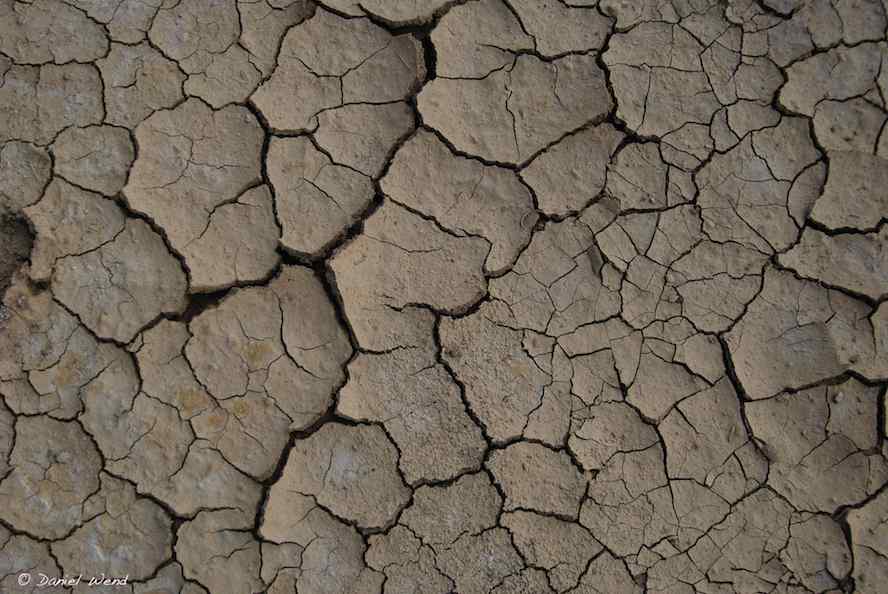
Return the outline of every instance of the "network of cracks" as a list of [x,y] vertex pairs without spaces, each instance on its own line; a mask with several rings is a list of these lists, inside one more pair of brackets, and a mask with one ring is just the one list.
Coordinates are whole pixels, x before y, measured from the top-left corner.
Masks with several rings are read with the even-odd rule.
[[[0,591],[156,594],[878,594],[888,582],[888,132],[888,1],[874,0],[0,0],[0,430]],[[95,588],[87,577],[127,577],[125,586]]]

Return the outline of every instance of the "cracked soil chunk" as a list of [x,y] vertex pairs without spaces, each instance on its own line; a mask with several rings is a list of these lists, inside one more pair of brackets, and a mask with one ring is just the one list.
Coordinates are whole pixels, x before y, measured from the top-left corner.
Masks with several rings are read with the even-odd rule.
[[400,140],[408,136],[414,127],[413,112],[407,103],[403,102],[379,104],[351,104],[322,112],[317,117],[318,125],[314,135],[319,147],[329,154],[334,163],[344,165],[372,178],[377,178],[388,161],[389,157]]
[[569,55],[548,63],[531,55],[519,55],[509,66],[482,79],[435,79],[426,84],[418,97],[418,107],[426,124],[437,130],[461,151],[492,161],[514,164],[523,163],[566,134],[602,117],[610,111],[613,101],[608,92],[604,74],[591,55]]
[[53,553],[66,573],[75,575],[81,571],[89,571],[96,575],[103,573],[110,575],[129,575],[132,580],[142,580],[152,576],[157,569],[171,554],[173,540],[172,523],[160,506],[146,499],[138,498],[133,487],[125,482],[102,475],[102,489],[90,504],[104,509],[101,513],[76,530],[67,539],[52,544]]
[[505,510],[528,509],[569,518],[577,517],[586,486],[583,476],[573,464],[569,456],[563,452],[556,452],[540,445],[529,443],[516,443],[494,452],[486,464],[506,495]]
[[767,468],[767,463],[754,448],[743,423],[739,401],[728,380],[724,378],[713,387],[688,397],[676,406],[658,427],[668,455],[666,468],[669,479],[692,479],[710,488],[717,494],[730,501],[734,501],[761,484],[763,477],[757,476],[755,468],[757,464]]
[[190,291],[195,292],[208,292],[226,288],[236,284],[255,282],[266,278],[277,265],[280,258],[276,251],[278,243],[278,230],[275,219],[271,194],[266,186],[258,186],[243,193],[236,201],[219,206],[211,213],[205,231],[182,249],[182,256],[189,265],[190,275]]
[[480,79],[512,63],[514,56],[512,52],[533,49],[533,39],[523,30],[522,25],[515,13],[502,0],[479,0],[481,1],[457,4],[448,11],[431,33],[431,39],[436,51],[437,59],[436,67],[438,76],[444,78],[463,78]]
[[819,280],[828,285],[843,288],[855,293],[864,295],[876,301],[882,301],[888,292],[888,226],[880,232],[868,234],[846,234],[831,236],[814,229],[806,229],[799,242],[789,251],[779,256],[779,263],[796,271],[803,277]]
[[522,560],[512,543],[508,532],[501,528],[494,528],[476,535],[468,535],[462,538],[454,545],[438,554],[438,562],[443,572],[453,580],[457,591],[467,594],[481,594],[494,591],[495,587],[505,579],[521,570],[523,565]]
[[590,563],[578,586],[573,592],[580,594],[638,594],[642,591],[641,587],[634,582],[630,574],[623,563],[608,552],[604,551]]
[[812,388],[801,392],[781,394],[774,398],[747,404],[747,414],[753,434],[763,443],[764,451],[771,461],[769,483],[799,509],[831,513],[840,506],[860,503],[873,493],[874,488],[888,479],[888,463],[880,453],[872,453],[878,446],[877,427],[878,391],[853,380],[835,386]]
[[321,506],[337,516],[365,528],[378,528],[388,526],[409,500],[409,491],[397,471],[398,451],[379,427],[363,425],[353,427],[339,424],[328,424],[307,438],[298,440],[290,452],[283,474],[279,481],[287,490],[312,498]]
[[620,151],[609,168],[607,189],[610,196],[619,200],[621,210],[663,208],[668,205],[667,192],[667,168],[655,143],[630,144]]
[[741,588],[752,591],[767,588],[787,572],[787,568],[782,561],[784,557],[796,570],[804,582],[810,584],[818,577],[827,577],[830,570],[835,570],[839,579],[847,566],[842,560],[844,553],[842,543],[835,540],[837,532],[821,525],[818,535],[803,544],[794,540],[805,534],[806,527],[798,516],[793,517],[792,508],[767,488],[756,492],[736,505],[729,515],[699,540],[689,552],[689,558],[710,581],[731,584],[735,590]]
[[90,518],[90,510],[83,504],[99,489],[99,474],[102,462],[94,444],[76,422],[62,422],[43,416],[22,417],[15,422],[17,439],[9,459],[11,470],[0,482],[0,501],[4,502],[0,517],[16,529],[40,538],[55,539],[62,538]]
[[848,548],[841,526],[831,518],[821,515],[816,515],[803,520],[797,520],[790,525],[790,537],[787,549],[781,558],[806,587],[813,591],[819,592],[840,587],[840,581],[844,581],[851,569],[852,561],[851,552]]
[[36,239],[32,255],[31,277],[37,280],[49,280],[58,259],[70,256],[78,256],[94,250],[114,240],[126,226],[126,216],[114,201],[72,185],[60,178],[55,178],[47,187],[42,199],[35,205],[27,207],[24,212],[36,232]]
[[858,591],[862,594],[878,593],[888,575],[888,556],[886,556],[886,541],[888,526],[888,493],[883,492],[860,508],[850,510],[848,514],[848,524],[850,528],[855,563],[853,575]]
[[312,16],[315,8],[312,2],[305,0],[238,0],[238,9],[241,27],[239,43],[250,55],[250,61],[261,73],[263,78],[271,74],[277,64],[278,52],[283,35],[293,26]]
[[50,554],[49,545],[26,536],[13,534],[5,528],[0,527],[0,572],[4,576],[0,581],[0,586],[9,591],[17,591],[29,594],[34,594],[40,592],[49,592],[53,594],[62,594],[68,591],[60,586],[36,586],[39,582],[33,582],[28,586],[22,587],[18,581],[18,576],[23,572],[30,572],[41,573],[53,578],[61,577],[62,571]]
[[787,83],[780,89],[779,102],[791,111],[812,116],[816,106],[821,100],[845,100],[864,94],[877,84],[882,84],[877,81],[884,53],[888,50],[884,44],[865,43],[852,47],[838,47],[823,53],[819,53],[791,65],[786,71]]
[[[395,102],[404,99],[412,94],[426,74],[421,46],[416,38],[408,34],[394,36],[365,18],[345,19],[319,8],[314,17],[292,28],[285,36],[278,57],[278,64],[271,77],[256,89],[251,98],[273,129],[297,132],[314,130],[318,125],[318,115],[329,109],[351,104]],[[336,49],[331,51],[323,46]]]
[[697,184],[700,189],[699,203],[701,207],[705,232],[716,242],[734,241],[766,253],[784,250],[796,242],[802,222],[819,195],[819,188],[800,186],[799,173],[818,159],[819,154],[808,134],[808,125],[801,118],[785,118],[779,127],[754,133],[725,155],[716,155],[697,176]]
[[0,215],[15,215],[23,208],[37,202],[40,198],[51,175],[52,164],[48,155],[44,150],[24,142],[13,141],[3,144],[0,148]]
[[[172,110],[157,112],[137,127],[135,137],[140,150],[123,192],[129,205],[148,216],[163,229],[172,247],[180,253],[205,230],[216,208],[235,199],[243,192],[260,181],[260,150],[262,142],[261,128],[253,115],[243,106],[229,106],[215,112],[199,100],[191,99]],[[190,269],[193,264],[186,259],[186,264]]]
[[107,126],[91,126],[86,128],[69,128],[57,136],[52,148],[55,159],[55,173],[71,182],[88,189],[110,196],[117,194],[125,185],[130,167],[134,159],[134,148],[128,131],[122,128]]
[[[603,58],[609,69],[619,116],[634,130],[642,135],[663,137],[689,124],[707,124],[721,105],[700,63],[698,54],[703,49],[686,32],[670,43],[671,25],[651,23],[614,36]],[[671,51],[656,51],[649,40],[653,37],[673,46]],[[652,53],[645,56],[643,48]]]
[[274,137],[270,143],[267,160],[268,174],[274,190],[277,216],[282,228],[281,246],[290,252],[315,256],[321,254],[351,226],[369,206],[373,198],[374,190],[371,180],[360,173],[342,165],[333,164],[328,156],[317,149],[307,137],[287,138]]
[[765,272],[762,291],[751,303],[746,314],[725,336],[738,378],[749,397],[753,399],[769,398],[787,388],[800,388],[838,375],[858,364],[864,364],[872,345],[872,329],[867,318],[870,312],[864,304],[808,281],[798,280],[790,273],[768,268]]
[[593,7],[578,6],[573,3],[562,3],[556,0],[510,0],[510,5],[533,40],[535,49],[543,56],[553,57],[570,52],[581,52],[600,49],[603,45],[610,28],[610,19],[603,16]]
[[330,405],[334,389],[344,380],[343,366],[351,353],[351,347],[319,282],[309,269],[288,266],[268,287],[253,287],[236,290],[216,308],[201,313],[189,325],[190,336],[184,352],[196,379],[220,405],[202,410],[191,420],[197,435],[214,443],[231,463],[247,474],[263,479],[272,473],[288,441],[290,429],[303,429],[321,417]]
[[436,548],[447,548],[466,534],[478,534],[495,525],[502,506],[502,499],[486,473],[465,474],[453,483],[440,486],[422,486],[416,489],[412,504],[405,510],[400,521],[421,539]]
[[36,0],[32,2],[21,2],[13,0],[1,0],[0,5],[0,52],[20,64],[39,64],[50,63],[63,64],[71,62],[89,62],[104,56],[108,47],[108,40],[101,26],[87,17],[80,11],[64,2],[52,0]]
[[346,311],[361,347],[373,350],[385,350],[403,343],[402,337],[411,335],[412,324],[409,318],[398,313],[399,309],[412,304],[425,304],[438,311],[455,313],[467,309],[483,296],[486,283],[482,268],[489,249],[487,242],[475,237],[457,237],[440,230],[435,224],[390,201],[386,202],[365,221],[363,233],[333,257],[331,264]]
[[78,64],[32,66],[14,65],[0,54],[0,142],[11,140],[20,140],[42,145],[49,144],[57,133],[69,126],[84,126],[101,123],[104,116],[102,97],[102,81],[96,68],[90,65]]
[[556,591],[563,592],[577,585],[590,560],[604,550],[585,528],[577,524],[525,511],[515,511],[504,514],[502,523],[513,535],[518,549],[531,565],[545,569],[549,576],[549,580]]
[[[123,359],[92,382],[83,397],[84,412],[80,417],[86,429],[94,435],[96,442],[106,459],[108,470],[135,483],[141,491],[167,500],[164,491],[185,462],[195,438],[191,428],[178,417],[176,409],[139,392],[137,371],[130,359]],[[177,511],[180,507],[172,502]],[[206,478],[211,480],[209,471]]]
[[551,223],[537,233],[509,273],[490,282],[490,292],[497,306],[489,308],[492,320],[508,327],[530,329],[556,337],[572,332],[582,325],[606,319],[620,312],[620,297],[615,268],[606,263],[600,251],[596,248],[591,228],[582,219],[570,218],[563,221]]
[[824,101],[816,106],[813,121],[815,134],[822,145],[829,151],[858,151],[864,153],[875,153],[879,132],[888,118],[888,114],[862,98],[845,101]]
[[593,201],[605,186],[607,166],[624,135],[610,124],[603,124],[567,137],[534,159],[521,173],[521,177],[535,192],[540,210],[551,216],[567,215],[578,211]]
[[413,349],[382,354],[361,354],[348,365],[349,381],[340,392],[337,410],[346,417],[357,420],[383,423],[400,450],[399,465],[408,483],[414,484],[421,480],[449,480],[468,470],[480,468],[486,446],[480,428],[474,424],[461,401],[459,388],[442,365],[434,363],[434,354]]
[[127,343],[143,328],[164,313],[181,312],[185,306],[186,279],[179,262],[169,252],[161,237],[142,220],[128,219],[124,228],[113,240],[92,251],[79,255],[72,255],[57,262],[52,277],[53,290],[57,299],[78,316],[83,323],[100,337]]
[[408,0],[394,3],[387,0],[363,0],[359,2],[354,0],[327,0],[323,3],[333,9],[352,16],[362,16],[369,14],[393,25],[414,25],[424,23],[430,20],[440,11],[453,3],[453,0]]
[[184,577],[196,580],[216,592],[224,594],[257,594],[265,589],[259,575],[261,563],[260,546],[251,533],[252,522],[248,517],[231,510],[200,511],[194,519],[187,522],[179,529],[176,545],[177,557],[182,564]]
[[629,405],[619,402],[605,402],[589,408],[574,428],[568,442],[571,450],[586,471],[596,471],[604,467],[615,454],[622,451],[637,451],[645,449],[658,442],[658,436],[654,427],[644,422],[638,413]]
[[888,207],[888,195],[884,190],[888,181],[888,161],[875,156],[863,154],[858,152],[839,151],[829,153],[830,161],[830,171],[822,194],[814,204],[811,213],[811,218],[832,229],[853,228],[864,230],[876,227],[880,222],[885,220]]
[[78,7],[87,13],[90,18],[106,25],[111,39],[125,43],[134,44],[144,39],[153,19],[165,0],[69,0],[69,3]]
[[179,2],[162,5],[154,18],[148,35],[150,40],[166,55],[176,61],[189,78],[185,82],[185,89],[187,94],[201,97],[217,108],[229,100],[246,98],[258,82],[260,74],[249,62],[247,52],[235,44],[240,32],[239,14],[235,0],[195,0],[190,2]]
[[501,272],[513,264],[520,251],[529,241],[537,216],[533,209],[533,197],[513,173],[501,167],[485,166],[471,159],[456,156],[431,132],[420,130],[400,148],[381,184],[382,191],[395,202],[434,218],[442,226],[459,236],[481,236],[492,245],[484,268],[494,273]]
[[493,440],[502,442],[522,435],[528,424],[529,417],[542,401],[544,388],[551,383],[551,377],[538,367],[523,349],[523,332],[496,323],[487,312],[500,309],[485,303],[476,313],[464,318],[454,319],[446,318],[442,321],[440,331],[444,359],[464,386],[467,401]]
[[435,553],[428,547],[423,545],[419,539],[403,526],[397,526],[385,535],[372,535],[369,540],[370,544],[366,556],[368,566],[385,573],[385,592],[396,594],[405,594],[419,591],[430,594],[445,594],[452,589],[452,581],[436,567]]
[[232,45],[222,53],[214,54],[201,69],[191,72],[184,84],[185,93],[191,96],[200,97],[216,109],[232,102],[244,102],[258,85],[262,74],[251,61],[249,53],[238,45]]
[[4,298],[5,317],[0,324],[0,391],[12,412],[30,414],[49,413],[60,418],[73,418],[80,410],[79,392],[113,357],[107,356],[115,350],[111,345],[100,345],[76,319],[54,301],[49,291],[38,291],[27,282],[28,268],[23,266],[14,276]]
[[[262,498],[262,487],[226,461],[217,448],[207,441],[197,440],[189,448],[183,463],[174,469],[174,473],[148,487],[157,498],[166,503],[180,515],[190,517],[207,508],[233,509],[245,516],[251,516]],[[194,488],[197,484],[203,485],[199,491]]]
[[106,113],[105,120],[110,124],[133,128],[157,110],[171,108],[183,98],[182,84],[185,76],[174,61],[168,58],[146,42],[135,45],[113,43],[109,54],[96,62],[104,82],[104,92]]
[[299,572],[294,581],[299,588],[322,594],[347,594],[354,592],[380,593],[384,575],[367,568],[364,563],[365,545],[355,528],[345,524],[318,505],[314,498],[292,491],[285,482],[280,481],[272,486],[262,520],[260,532],[264,538],[288,547],[297,547],[301,552],[298,565]]

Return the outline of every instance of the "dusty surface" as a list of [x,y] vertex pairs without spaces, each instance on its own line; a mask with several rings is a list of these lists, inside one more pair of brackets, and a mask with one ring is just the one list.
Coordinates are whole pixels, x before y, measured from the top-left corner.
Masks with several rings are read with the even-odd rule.
[[[0,592],[120,592],[140,594],[879,594],[888,578],[888,1],[867,0],[0,0]],[[127,584],[94,589],[85,580],[104,574]]]

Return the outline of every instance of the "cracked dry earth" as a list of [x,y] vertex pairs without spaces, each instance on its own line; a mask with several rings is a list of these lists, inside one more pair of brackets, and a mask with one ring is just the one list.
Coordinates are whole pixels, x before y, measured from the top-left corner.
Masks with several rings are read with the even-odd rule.
[[[136,594],[738,594],[885,593],[888,582],[888,131],[888,1],[870,0],[0,0],[0,406],[0,592],[108,592]],[[19,584],[22,575],[129,577],[125,587]]]

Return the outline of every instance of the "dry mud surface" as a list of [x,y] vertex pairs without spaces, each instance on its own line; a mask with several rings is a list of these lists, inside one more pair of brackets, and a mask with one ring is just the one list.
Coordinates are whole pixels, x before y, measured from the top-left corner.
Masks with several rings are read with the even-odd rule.
[[[888,131],[888,1],[871,0],[0,0],[0,572],[0,592],[171,594],[883,594],[888,583]],[[126,585],[94,587],[87,578],[126,577]]]

